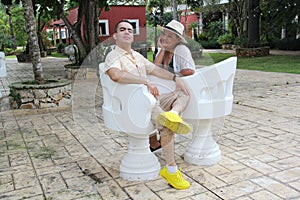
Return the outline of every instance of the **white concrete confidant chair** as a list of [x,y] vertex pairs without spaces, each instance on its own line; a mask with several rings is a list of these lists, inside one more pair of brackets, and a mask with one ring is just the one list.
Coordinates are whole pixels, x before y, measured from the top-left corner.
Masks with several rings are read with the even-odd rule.
[[[156,178],[159,175],[160,165],[156,156],[149,150],[149,135],[155,130],[150,121],[151,115],[151,110],[157,100],[148,92],[146,86],[139,84],[119,84],[114,82],[105,74],[100,70],[104,68],[102,62],[99,66],[101,83],[103,91],[103,114],[105,126],[110,129],[125,132],[128,136],[128,151],[121,161],[120,170],[120,176],[125,179],[130,180],[144,180]],[[212,136],[212,120],[223,117],[231,113],[233,100],[232,91],[237,59],[236,57],[232,57],[223,61],[210,66],[198,69],[195,74],[182,78],[190,90],[191,97],[188,105],[182,115],[183,119],[192,125],[193,129],[193,136],[188,146],[184,155],[184,160],[192,164],[201,165],[211,165],[215,164],[221,160],[221,153],[218,145]],[[151,75],[149,80],[157,83],[160,93],[168,92],[175,89],[175,83],[172,81],[163,80]]]
[[156,178],[159,175],[160,165],[156,156],[149,149],[149,134],[155,130],[150,121],[151,117],[151,111],[156,101],[156,100],[148,91],[145,85],[141,84],[119,84],[111,80],[110,77],[103,72],[104,62],[99,65],[100,78],[103,94],[103,106],[102,104],[104,122],[105,126],[110,129],[126,133],[128,137],[128,149],[127,153],[123,158],[120,165],[120,176],[127,180],[132,180],[136,181],[141,180],[148,180]]

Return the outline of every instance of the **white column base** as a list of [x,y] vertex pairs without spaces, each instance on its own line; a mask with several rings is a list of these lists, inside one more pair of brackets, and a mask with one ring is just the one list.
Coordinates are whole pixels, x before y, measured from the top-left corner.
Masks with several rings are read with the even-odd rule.
[[221,152],[218,145],[214,139],[213,140],[211,129],[211,120],[194,120],[192,121],[193,127],[193,136],[192,140],[187,149],[184,155],[184,160],[189,163],[192,164],[202,166],[209,166],[217,164],[221,159]]
[[120,169],[120,177],[126,180],[135,181],[151,180],[157,178],[161,167],[157,157],[150,151],[149,144],[149,135],[144,135],[140,134],[138,135],[132,134],[128,134],[128,152],[123,158],[121,162]]

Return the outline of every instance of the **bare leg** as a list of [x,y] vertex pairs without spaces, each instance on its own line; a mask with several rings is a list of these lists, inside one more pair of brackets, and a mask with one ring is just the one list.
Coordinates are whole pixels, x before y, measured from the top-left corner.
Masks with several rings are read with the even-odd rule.
[[163,128],[163,130],[161,132],[161,143],[163,155],[165,159],[167,165],[171,166],[175,166],[176,165],[175,161],[174,150],[174,133],[172,133],[169,129],[165,128]]

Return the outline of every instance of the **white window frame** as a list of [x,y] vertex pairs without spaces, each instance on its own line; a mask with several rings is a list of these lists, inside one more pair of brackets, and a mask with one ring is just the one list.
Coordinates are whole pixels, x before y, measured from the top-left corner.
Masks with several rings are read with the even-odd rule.
[[139,19],[125,19],[127,20],[131,23],[135,23],[136,27],[135,25],[136,29],[134,29],[134,35],[139,35],[140,33],[139,23]]
[[[99,21],[99,36],[109,36],[109,23],[107,19],[106,20],[102,19],[100,20]],[[106,33],[102,34],[100,34],[100,23],[104,23],[105,25]]]

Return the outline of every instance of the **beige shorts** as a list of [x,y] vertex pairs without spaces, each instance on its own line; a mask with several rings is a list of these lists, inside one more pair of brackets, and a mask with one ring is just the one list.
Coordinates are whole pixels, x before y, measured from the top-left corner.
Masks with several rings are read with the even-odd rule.
[[179,114],[185,109],[189,101],[189,96],[187,96],[184,92],[180,90],[181,91],[177,90],[179,91],[175,91],[168,93],[161,94],[158,98],[157,102],[152,111],[151,122],[152,120],[153,125],[157,128],[160,133],[160,135],[172,134],[174,133],[170,130],[164,127],[158,123],[157,118],[160,113],[171,110],[175,104],[180,107],[181,112]]

